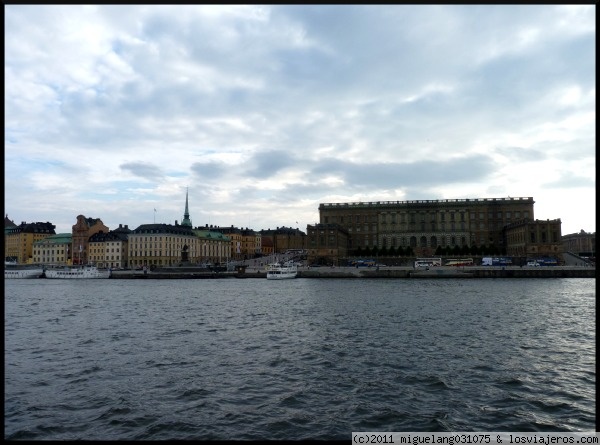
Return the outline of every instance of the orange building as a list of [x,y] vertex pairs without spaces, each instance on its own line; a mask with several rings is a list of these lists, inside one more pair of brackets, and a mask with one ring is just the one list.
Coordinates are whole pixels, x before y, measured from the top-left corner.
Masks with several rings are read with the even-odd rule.
[[71,254],[72,264],[88,264],[89,260],[89,238],[93,235],[100,232],[109,233],[109,228],[98,218],[87,218],[83,215],[78,215],[76,224],[72,226],[72,243]]

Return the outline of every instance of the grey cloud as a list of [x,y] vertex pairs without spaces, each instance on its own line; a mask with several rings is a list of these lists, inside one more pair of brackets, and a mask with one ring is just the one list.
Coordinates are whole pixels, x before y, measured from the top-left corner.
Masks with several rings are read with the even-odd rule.
[[213,179],[218,178],[225,174],[228,168],[225,164],[216,162],[199,162],[192,164],[191,169],[193,173],[202,179]]
[[270,150],[255,154],[247,163],[250,167],[245,171],[249,176],[267,178],[274,175],[281,170],[291,166],[297,165],[297,161],[295,157],[284,151],[280,150]]
[[431,160],[408,163],[395,162],[385,163],[359,164],[331,159],[320,161],[312,171],[311,175],[314,181],[331,173],[341,175],[349,189],[359,189],[364,187],[381,188],[395,188],[424,185],[431,187],[438,185],[475,181],[485,177],[494,170],[494,162],[490,157],[483,155],[476,155],[456,159],[440,161]]
[[163,177],[163,173],[161,169],[153,164],[142,162],[130,162],[119,165],[121,166],[118,167],[122,170],[127,171],[136,176],[151,180],[155,180]]

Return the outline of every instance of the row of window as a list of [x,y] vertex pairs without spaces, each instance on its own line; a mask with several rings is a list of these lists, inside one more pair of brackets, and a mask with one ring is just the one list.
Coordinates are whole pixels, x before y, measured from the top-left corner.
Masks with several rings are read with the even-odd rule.
[[[398,222],[403,223],[408,222],[413,223],[417,223],[417,217],[419,217],[419,222],[425,222],[428,214],[430,216],[429,220],[433,222],[437,221],[439,215],[439,221],[446,221],[446,214],[449,214],[450,221],[456,220],[465,221],[465,211],[455,212],[451,211],[447,212],[443,211],[439,212],[438,211],[425,213],[398,213],[380,214],[382,222],[386,222],[394,224]],[[354,224],[374,222],[378,220],[378,214],[363,214],[365,215],[331,216],[324,216],[324,223],[327,224],[331,221],[334,222],[339,218],[339,224]],[[495,213],[497,220],[511,220],[514,212],[514,219],[521,219],[521,211],[504,211],[506,212],[499,211]],[[480,221],[485,219],[485,212],[470,212],[470,219],[474,221],[478,215]],[[494,212],[487,212],[487,218],[489,221],[494,220]],[[529,211],[523,211],[523,218],[529,218]],[[459,214],[459,218],[455,217]]]

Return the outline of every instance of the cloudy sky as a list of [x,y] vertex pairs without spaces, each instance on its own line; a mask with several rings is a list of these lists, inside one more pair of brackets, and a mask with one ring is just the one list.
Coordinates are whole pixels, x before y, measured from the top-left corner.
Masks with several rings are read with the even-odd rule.
[[130,6],[9,5],[5,7],[5,212],[15,223],[45,221],[55,224],[57,233],[70,232],[78,214],[101,219],[111,230],[124,223],[133,229],[142,224],[182,221],[187,188],[192,225],[238,226],[259,230],[284,226],[301,228],[319,222],[319,203],[469,198],[534,197],[535,219],[562,219],[562,234],[595,230],[595,64],[595,6],[491,6],[371,6],[276,5]]

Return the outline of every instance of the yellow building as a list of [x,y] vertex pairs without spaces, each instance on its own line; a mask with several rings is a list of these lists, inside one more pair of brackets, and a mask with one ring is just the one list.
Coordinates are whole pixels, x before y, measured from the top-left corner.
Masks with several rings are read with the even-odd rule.
[[35,241],[33,244],[33,263],[51,266],[63,266],[70,265],[70,250],[72,243],[72,237],[71,233],[59,233],[61,234],[51,235],[41,240]]
[[106,268],[115,269],[126,268],[128,264],[128,236],[131,231],[127,225],[120,224],[119,228],[107,233],[99,232],[93,235],[89,239],[89,257],[90,263],[95,265],[99,268]]
[[33,246],[34,242],[39,241],[47,237],[55,234],[55,226],[49,222],[41,222],[29,223],[23,222],[19,225],[10,226],[6,227],[6,217],[5,220],[5,260],[13,260],[20,264],[24,264],[33,263]]
[[199,262],[203,264],[219,264],[228,262],[231,257],[231,242],[230,238],[219,232],[201,229],[194,229],[193,233],[199,238],[201,247],[199,258]]
[[178,225],[176,221],[176,225],[166,224],[147,224],[139,226],[128,235],[128,267],[137,268],[145,266],[150,267],[176,266],[182,264],[203,264],[207,262],[227,262],[230,258],[230,241],[228,237],[213,233],[207,234],[201,229],[193,229],[188,226]]
[[307,247],[307,235],[297,228],[285,227],[277,227],[275,230],[269,229],[260,231],[262,238],[268,238],[272,241],[273,249],[273,253],[282,254],[289,250],[305,250]]

